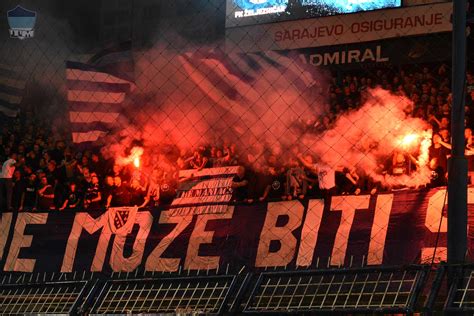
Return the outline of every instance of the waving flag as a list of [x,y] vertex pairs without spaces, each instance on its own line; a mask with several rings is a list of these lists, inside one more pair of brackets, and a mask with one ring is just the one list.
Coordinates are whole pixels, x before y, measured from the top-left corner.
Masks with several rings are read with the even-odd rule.
[[73,143],[94,142],[115,128],[120,119],[124,104],[127,96],[134,86],[133,65],[131,50],[131,42],[128,41],[110,49],[106,49],[93,56],[87,63],[68,61],[66,63],[67,91],[67,97],[69,108],[69,117],[71,125]]
[[25,91],[25,81],[21,79],[19,74],[15,70],[8,66],[0,64],[0,113],[6,116],[11,117],[16,117],[20,109],[19,106],[23,98]]
[[276,52],[264,52],[251,54],[237,53],[226,53],[220,50],[213,51],[200,51],[184,54],[179,57],[184,70],[197,87],[227,113],[227,117],[233,116],[237,117],[233,125],[237,132],[244,134],[252,126],[262,125],[262,117],[269,117],[269,108],[276,118],[265,120],[270,126],[261,127],[271,136],[284,137],[289,129],[277,127],[286,126],[291,121],[289,115],[300,117],[310,114],[308,104],[301,101],[311,92],[315,82],[313,75],[304,67],[299,59]]

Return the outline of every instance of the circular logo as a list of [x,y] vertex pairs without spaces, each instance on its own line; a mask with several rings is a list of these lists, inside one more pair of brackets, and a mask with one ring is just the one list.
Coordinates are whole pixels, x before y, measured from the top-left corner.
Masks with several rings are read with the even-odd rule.
[[169,184],[165,183],[163,185],[162,183],[161,189],[162,187],[162,191],[168,191],[170,189]]
[[281,184],[280,183],[278,180],[274,180],[272,183],[272,185],[271,185],[274,190],[276,190],[280,189]]

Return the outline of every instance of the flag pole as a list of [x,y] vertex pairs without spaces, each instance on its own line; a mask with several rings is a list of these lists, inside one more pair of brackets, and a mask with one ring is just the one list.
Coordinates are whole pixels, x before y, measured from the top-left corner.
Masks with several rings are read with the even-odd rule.
[[465,148],[464,130],[465,126],[465,108],[464,110],[465,96],[466,60],[466,13],[467,5],[466,0],[455,0],[453,3],[453,15],[452,19],[453,23],[452,66],[452,99],[451,122],[452,148],[450,161],[448,171],[448,207],[447,258],[450,269],[449,274],[449,283],[452,284],[457,270],[456,266],[464,263],[467,249],[467,184],[468,174],[467,161],[464,154]]

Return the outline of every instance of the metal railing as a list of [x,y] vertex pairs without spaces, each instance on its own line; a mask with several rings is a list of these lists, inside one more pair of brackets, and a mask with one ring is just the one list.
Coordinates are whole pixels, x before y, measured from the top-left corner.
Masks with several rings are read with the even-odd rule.
[[157,277],[148,277],[112,279],[105,281],[100,293],[91,309],[91,314],[116,314],[139,313],[189,313],[220,314],[225,310],[229,295],[234,288],[236,281],[236,275],[169,275],[163,274]]
[[261,274],[253,289],[252,294],[245,308],[244,312],[257,312],[261,313],[270,312],[306,311],[369,312],[411,312],[427,271],[425,267],[411,267],[409,268],[391,268],[375,269],[371,268],[353,269],[337,269],[285,272],[266,272]]
[[25,274],[21,275],[5,275],[2,279],[0,285],[0,313],[3,314],[70,314],[74,313],[82,302],[85,296],[96,283],[96,279],[93,274],[84,274],[80,275],[76,274]]
[[[437,312],[472,312],[474,308],[474,265],[457,266],[454,270],[446,265],[431,266],[418,265],[401,267],[332,268],[317,270],[247,271],[234,272],[184,271],[173,273],[145,273],[79,274],[48,274],[42,273],[26,274],[12,273],[3,275],[0,279],[0,315],[37,314],[67,314],[72,315],[166,313],[219,315],[228,314],[278,314],[314,312],[343,314]],[[447,287],[448,276],[454,280],[451,287]]]

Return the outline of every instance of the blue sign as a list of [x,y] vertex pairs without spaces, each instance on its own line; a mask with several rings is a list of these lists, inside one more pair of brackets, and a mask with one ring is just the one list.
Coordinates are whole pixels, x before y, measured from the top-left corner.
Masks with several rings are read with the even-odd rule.
[[301,5],[304,6],[326,7],[339,13],[350,13],[354,12],[367,11],[379,9],[390,7],[399,7],[401,4],[401,0],[301,0]]
[[255,10],[269,8],[282,6],[286,7],[288,4],[288,0],[234,0],[234,4],[244,10]]
[[34,37],[34,29],[37,15],[36,12],[28,10],[18,5],[13,9],[7,12],[7,16],[10,29],[10,37],[22,39]]
[[290,0],[227,0],[226,27],[232,27],[256,24],[262,24],[285,21],[327,16],[350,13],[369,11],[388,8],[400,7],[402,4],[402,0],[293,0],[290,4]]

